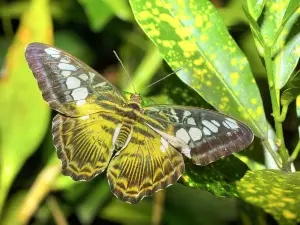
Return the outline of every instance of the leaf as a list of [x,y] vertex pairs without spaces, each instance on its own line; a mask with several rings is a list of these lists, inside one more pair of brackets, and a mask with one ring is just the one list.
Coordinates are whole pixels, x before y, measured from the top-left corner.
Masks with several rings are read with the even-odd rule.
[[266,0],[244,0],[244,4],[245,8],[254,19],[256,21],[258,19],[262,12],[264,7],[265,3]]
[[264,151],[262,143],[260,139],[255,137],[251,145],[246,149],[240,152],[234,154],[237,157],[248,166],[250,170],[259,170],[264,169],[266,168],[264,164]]
[[296,100],[296,110],[297,118],[298,132],[299,138],[300,136],[300,96],[298,96]]
[[[289,79],[297,65],[299,60],[300,54],[300,31],[293,39],[289,41],[287,45],[284,48],[276,57],[274,61],[274,65],[275,77],[278,80],[280,89],[283,88],[286,83]],[[280,67],[280,69],[276,68]]]
[[224,21],[227,27],[234,27],[238,24],[242,23],[247,22],[247,19],[244,13],[241,9],[243,4],[243,1],[239,0],[233,0],[226,2],[226,3],[222,8],[222,6],[217,8]]
[[9,225],[13,224],[16,225],[20,224],[20,221],[18,219],[18,214],[20,210],[20,202],[24,201],[26,195],[26,191],[24,190],[19,190],[19,191],[12,195],[12,196],[7,203],[5,208],[1,217],[0,224],[3,225]]
[[173,70],[183,68],[177,74],[181,79],[199,93],[203,98],[217,109],[243,121],[251,127],[256,135],[260,137],[264,136],[266,121],[264,111],[260,94],[250,69],[248,61],[229,34],[224,24],[213,5],[207,0],[174,1],[166,0],[129,0],[136,19],[141,27],[158,48],[161,54]]
[[291,18],[294,13],[296,13],[300,6],[300,4],[299,0],[289,0],[289,3],[287,7],[284,15],[282,21],[282,26],[284,26],[287,21]]
[[300,88],[290,88],[288,89],[287,89],[282,93],[281,98],[281,103],[283,106],[287,106],[300,95]]
[[192,188],[195,188],[203,190],[208,191],[216,196],[221,197],[237,197],[238,195],[236,188],[236,182],[242,178],[248,169],[248,167],[241,161],[235,157],[236,156],[231,155],[220,160],[203,167],[204,166],[193,165],[187,158],[185,161],[185,172],[180,179],[180,183]]
[[105,207],[101,209],[99,214],[100,218],[114,222],[126,225],[137,224],[151,224],[151,213],[152,205],[150,200],[149,202],[149,198],[143,200],[137,204],[133,205],[123,202],[117,198],[113,198],[111,202]]
[[291,79],[290,82],[291,86],[296,87],[300,87],[300,70],[298,71],[292,76],[291,75]]
[[119,1],[104,0],[104,1],[110,8],[114,13],[116,16],[123,20],[127,21],[131,21],[133,18],[133,16],[127,0],[117,0]]
[[91,224],[97,215],[99,210],[102,205],[103,208],[103,205],[107,199],[111,197],[111,192],[106,179],[104,179],[99,182],[98,181],[94,188],[95,191],[90,192],[86,193],[86,197],[76,206],[76,210],[79,221],[80,220],[81,224]]
[[93,64],[95,57],[95,55],[93,51],[82,39],[79,35],[74,32],[68,30],[64,30],[62,31],[56,31],[55,34],[55,38],[54,42],[56,47],[62,49],[72,55],[79,59],[83,59],[84,62],[88,65],[89,65]]
[[6,62],[6,75],[0,79],[0,105],[5,106],[1,108],[0,113],[0,164],[2,168],[0,172],[0,181],[1,185],[0,194],[0,212],[10,186],[13,180],[27,158],[37,149],[47,130],[50,117],[50,111],[48,106],[43,100],[35,80],[25,60],[24,54],[24,50],[27,44],[36,41],[45,42],[50,44],[53,42],[51,18],[48,6],[48,0],[33,0],[22,18],[21,23],[13,42],[8,51]]
[[94,32],[98,32],[102,30],[109,21],[113,18],[114,14],[112,10],[104,1],[88,0],[79,0],[79,1],[84,8],[88,18],[90,27]]
[[235,198],[219,198],[210,194],[209,192],[199,190],[186,187],[182,185],[176,184],[169,187],[166,192],[166,202],[164,206],[163,222],[160,224],[181,225],[217,225],[232,224],[228,221],[237,221],[238,214],[236,204],[237,202]]
[[248,171],[244,177],[237,184],[237,188],[240,195],[245,201],[252,204],[263,208],[267,212],[274,216],[275,219],[281,224],[296,224],[296,222],[300,222],[300,203],[299,199],[300,193],[300,172],[291,173],[275,170],[262,170],[258,171]]

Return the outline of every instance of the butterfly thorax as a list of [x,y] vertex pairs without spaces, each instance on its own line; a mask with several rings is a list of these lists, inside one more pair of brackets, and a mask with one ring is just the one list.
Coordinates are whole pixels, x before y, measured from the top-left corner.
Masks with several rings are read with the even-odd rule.
[[[129,99],[128,104],[124,106],[127,110],[124,110],[123,114],[123,118],[125,118],[116,130],[114,135],[115,143],[115,150],[121,150],[125,148],[129,142],[130,141],[133,130],[134,125],[138,120],[140,113],[143,113],[143,110],[141,106],[141,102],[142,100],[140,95],[132,94]],[[128,108],[132,109],[133,110],[128,110]]]

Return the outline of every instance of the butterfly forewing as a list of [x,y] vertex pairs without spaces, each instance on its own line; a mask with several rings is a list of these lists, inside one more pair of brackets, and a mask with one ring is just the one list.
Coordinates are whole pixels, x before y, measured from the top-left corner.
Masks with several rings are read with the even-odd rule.
[[106,169],[113,152],[112,139],[117,125],[121,123],[121,121],[119,117],[110,113],[102,112],[76,118],[67,117],[59,114],[54,118],[52,128],[54,143],[57,149],[58,156],[62,161],[64,174],[70,176],[75,180],[89,180]]
[[27,46],[25,54],[28,63],[38,83],[40,89],[44,98],[52,108],[63,114],[70,116],[82,116],[101,111],[113,104],[124,104],[126,100],[120,91],[108,82],[108,81],[95,71],[79,60],[65,52],[57,48],[49,46],[45,44],[37,43],[32,43]]
[[184,170],[184,163],[182,155],[162,137],[147,126],[140,123],[137,123],[133,131],[131,140],[126,148],[117,153],[109,165],[107,175],[112,191],[115,195],[124,201],[132,203],[136,203],[146,196],[151,196],[157,191],[166,187],[176,182],[181,176]]
[[206,165],[223,157],[242,150],[248,146],[253,141],[253,133],[247,126],[240,122],[220,113],[214,111],[201,109],[193,107],[174,106],[162,105],[157,105],[153,106],[145,107],[145,115],[157,120],[167,122],[172,129],[169,129],[173,136],[180,139],[184,142],[181,146],[177,143],[183,154],[192,160],[195,164]]

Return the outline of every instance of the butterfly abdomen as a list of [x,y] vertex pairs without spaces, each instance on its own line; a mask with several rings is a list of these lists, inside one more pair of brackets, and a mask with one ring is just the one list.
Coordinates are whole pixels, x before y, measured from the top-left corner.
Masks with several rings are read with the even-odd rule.
[[115,149],[117,150],[121,150],[125,148],[129,142],[130,141],[133,128],[133,125],[131,124],[123,123],[121,126],[115,145]]

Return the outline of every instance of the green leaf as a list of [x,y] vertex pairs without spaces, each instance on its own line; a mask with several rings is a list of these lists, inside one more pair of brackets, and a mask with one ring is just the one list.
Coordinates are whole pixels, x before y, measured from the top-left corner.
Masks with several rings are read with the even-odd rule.
[[137,204],[133,205],[123,202],[117,198],[113,198],[113,200],[106,207],[101,209],[99,215],[100,213],[100,218],[114,222],[126,225],[139,224],[151,224],[151,213],[152,205],[150,200],[149,202],[149,198],[143,200]]
[[289,19],[291,18],[294,13],[296,13],[300,6],[300,4],[299,0],[290,0],[285,12],[284,16],[283,17],[281,26],[284,26]]
[[105,3],[109,6],[116,16],[123,20],[127,21],[131,21],[133,18],[133,16],[127,0],[117,0],[119,1],[104,0]]
[[147,35],[148,35],[158,48],[161,54],[173,70],[181,68],[183,69],[177,73],[181,79],[195,90],[208,102],[220,111],[230,115],[243,121],[249,125],[257,136],[263,137],[266,126],[266,121],[264,111],[260,94],[250,69],[249,63],[228,32],[224,24],[213,5],[207,0],[174,1],[166,0],[129,0],[137,21]]
[[107,5],[104,1],[90,0],[79,0],[79,1],[84,8],[85,11],[89,20],[89,24],[91,29],[95,32],[98,32],[102,30],[109,21],[113,18],[114,14],[114,13],[110,6]]
[[19,213],[21,204],[20,203],[24,201],[26,194],[27,191],[24,190],[20,190],[13,195],[12,196],[7,203],[5,208],[1,217],[0,224],[3,225],[9,225],[13,224],[16,225],[21,224],[19,220]]
[[276,220],[281,224],[296,224],[296,222],[300,222],[300,203],[299,199],[300,193],[300,172],[291,173],[275,170],[262,170],[258,171],[248,171],[242,180],[237,183],[237,188],[240,195],[245,201],[252,204],[263,208],[267,212],[273,215]]
[[287,89],[282,93],[281,98],[281,104],[284,106],[288,106],[292,101],[296,99],[299,94],[300,96],[300,88],[291,88]]
[[36,41],[43,42],[51,44],[53,42],[51,18],[48,6],[48,0],[33,0],[21,20],[21,23],[13,42],[8,51],[6,62],[6,75],[0,78],[0,105],[2,106],[0,112],[0,164],[2,167],[0,171],[0,181],[1,185],[0,192],[0,212],[10,186],[13,180],[26,160],[39,146],[47,130],[50,117],[50,112],[49,108],[43,99],[33,76],[25,60],[24,54],[24,50],[27,44]]
[[[291,40],[288,43],[284,48],[276,57],[273,64],[274,68],[275,76],[276,79],[279,84],[279,89],[283,88],[286,83],[289,79],[297,65],[299,60],[300,54],[300,33],[299,33]],[[280,69],[276,68],[280,67]]]
[[290,82],[291,86],[296,87],[300,87],[300,70],[297,72],[292,76],[291,75],[291,79]]
[[204,190],[210,192],[216,196],[221,197],[237,197],[238,195],[236,188],[236,182],[242,178],[248,169],[248,167],[241,161],[232,155],[210,164],[206,166],[201,166],[192,164],[189,160],[185,160],[185,171],[183,175],[179,182],[189,187]]
[[266,0],[244,0],[244,5],[247,10],[254,19],[256,21],[258,19],[262,12],[264,7],[265,3]]
[[298,96],[296,100],[296,110],[297,118],[298,132],[299,138],[300,136],[300,96]]
[[88,65],[94,64],[93,63],[95,58],[95,54],[94,53],[87,44],[79,35],[74,32],[67,30],[62,30],[64,31],[59,31],[55,32],[55,38],[54,40],[55,46],[67,52],[73,56],[77,57],[79,59],[83,59],[84,62]]
[[83,224],[91,224],[97,215],[98,213],[99,208],[104,204],[106,200],[112,196],[109,186],[106,179],[103,179],[95,185],[94,189],[95,191],[90,192],[86,194],[86,198],[84,199],[78,204],[77,205],[76,209],[77,215],[82,225]]
[[247,19],[244,13],[241,9],[243,4],[243,1],[239,0],[230,0],[232,1],[228,1],[222,8],[222,6],[217,8],[224,21],[227,27],[233,27],[242,22],[247,22]]

